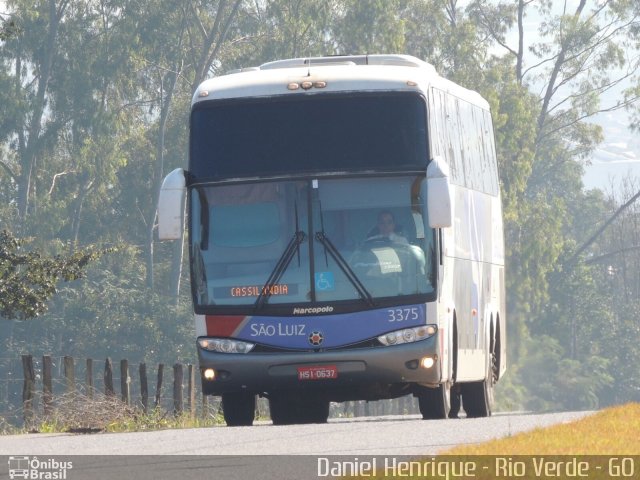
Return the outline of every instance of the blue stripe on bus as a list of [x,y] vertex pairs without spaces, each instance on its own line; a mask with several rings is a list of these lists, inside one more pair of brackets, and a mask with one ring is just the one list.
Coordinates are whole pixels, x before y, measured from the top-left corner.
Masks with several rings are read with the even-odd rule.
[[418,304],[341,314],[281,317],[257,316],[247,318],[234,336],[239,339],[266,345],[288,348],[329,348],[352,344],[378,336],[388,332],[426,324],[426,308],[424,304]]

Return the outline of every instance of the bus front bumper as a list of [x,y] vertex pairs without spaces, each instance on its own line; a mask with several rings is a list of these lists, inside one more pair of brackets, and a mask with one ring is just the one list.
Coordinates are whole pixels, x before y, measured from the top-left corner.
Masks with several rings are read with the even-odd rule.
[[[313,389],[332,390],[365,389],[372,384],[383,385],[414,384],[435,386],[441,382],[441,373],[438,343],[437,335],[417,342],[391,346],[310,352],[262,353],[232,354],[213,352],[197,347],[203,388],[203,393],[215,395],[237,392],[261,393],[282,390]],[[205,374],[206,370],[213,370],[214,380],[208,380]],[[317,378],[309,374],[311,370],[320,371],[323,377]]]

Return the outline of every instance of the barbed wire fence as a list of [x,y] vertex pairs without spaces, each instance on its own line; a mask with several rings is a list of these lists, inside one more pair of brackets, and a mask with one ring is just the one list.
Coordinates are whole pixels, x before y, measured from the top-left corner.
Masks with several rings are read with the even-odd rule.
[[[26,354],[19,356],[0,356],[0,432],[11,426],[20,426],[33,429],[44,420],[53,423],[64,421],[70,430],[104,430],[106,423],[153,412],[157,415],[189,415],[193,418],[220,418],[221,412],[220,398],[202,395],[197,366],[178,363],[168,367],[164,364],[149,366],[144,362],[130,363],[126,358],[115,363],[109,358],[99,362],[91,358],[79,359],[68,356],[43,355],[38,357]],[[419,410],[416,400],[411,395],[390,400],[368,401],[354,401],[331,404],[330,418],[417,414]],[[256,406],[257,419],[267,419],[269,415],[268,400],[259,397]]]
[[108,418],[116,419],[127,415],[137,415],[160,411],[166,414],[180,415],[186,413],[192,416],[215,417],[220,412],[220,400],[213,397],[203,397],[198,401],[198,395],[202,396],[196,378],[196,370],[193,365],[176,363],[168,368],[162,363],[148,369],[146,363],[131,364],[125,359],[115,363],[109,358],[101,362],[90,358],[79,360],[69,356],[41,356],[23,355],[19,357],[0,357],[0,424],[31,428],[41,420],[54,421],[64,417],[66,423],[80,427],[91,419],[100,426]]

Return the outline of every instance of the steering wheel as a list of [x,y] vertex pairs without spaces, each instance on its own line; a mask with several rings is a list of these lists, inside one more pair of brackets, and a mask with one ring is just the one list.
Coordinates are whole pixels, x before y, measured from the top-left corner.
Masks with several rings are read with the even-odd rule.
[[385,236],[377,235],[366,239],[364,242],[365,245],[370,246],[378,245],[382,246],[382,245],[386,246],[391,244],[392,243],[390,238]]

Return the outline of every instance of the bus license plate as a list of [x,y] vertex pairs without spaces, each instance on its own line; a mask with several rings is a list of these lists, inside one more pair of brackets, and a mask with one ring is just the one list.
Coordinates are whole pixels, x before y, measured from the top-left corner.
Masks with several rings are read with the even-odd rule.
[[298,380],[312,380],[335,379],[338,375],[338,371],[336,365],[329,365],[327,366],[318,366],[302,367],[298,367]]

